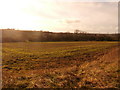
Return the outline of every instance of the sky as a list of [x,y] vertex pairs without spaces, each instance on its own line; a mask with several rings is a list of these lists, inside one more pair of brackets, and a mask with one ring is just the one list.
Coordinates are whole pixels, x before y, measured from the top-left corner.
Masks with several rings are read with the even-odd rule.
[[39,30],[57,32],[73,32],[77,29],[82,31],[94,33],[114,33],[118,32],[118,0],[0,0],[0,29],[11,28],[22,30]]

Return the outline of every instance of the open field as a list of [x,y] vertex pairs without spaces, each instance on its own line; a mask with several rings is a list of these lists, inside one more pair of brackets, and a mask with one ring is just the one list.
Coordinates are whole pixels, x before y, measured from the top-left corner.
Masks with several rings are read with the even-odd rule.
[[3,80],[3,88],[64,88],[75,88],[79,87],[84,88],[117,88],[118,86],[118,79],[117,81],[119,69],[118,68],[118,53],[117,53],[119,50],[118,46],[118,42],[94,42],[87,41],[89,42],[27,42],[7,43],[3,43],[2,53],[3,59],[2,58]]

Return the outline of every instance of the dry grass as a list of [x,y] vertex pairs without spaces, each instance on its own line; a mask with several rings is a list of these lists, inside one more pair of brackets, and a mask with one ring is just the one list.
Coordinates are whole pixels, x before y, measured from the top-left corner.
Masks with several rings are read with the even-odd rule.
[[77,87],[86,88],[116,88],[118,87],[117,72],[119,71],[117,66],[118,56],[117,52],[118,50],[117,46],[117,42],[43,42],[41,43],[37,42],[31,43],[33,42],[30,42],[26,43],[4,43],[3,46],[3,88],[79,88]]

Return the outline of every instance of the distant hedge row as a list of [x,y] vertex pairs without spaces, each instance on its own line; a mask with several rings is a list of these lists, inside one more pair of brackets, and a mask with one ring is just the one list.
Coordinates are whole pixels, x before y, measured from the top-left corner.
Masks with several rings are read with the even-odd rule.
[[52,41],[120,41],[119,36],[120,38],[120,34],[96,34],[92,33],[94,34],[86,33],[58,33],[38,31],[23,31],[19,30],[5,29],[3,30],[2,28],[2,42],[37,42]]

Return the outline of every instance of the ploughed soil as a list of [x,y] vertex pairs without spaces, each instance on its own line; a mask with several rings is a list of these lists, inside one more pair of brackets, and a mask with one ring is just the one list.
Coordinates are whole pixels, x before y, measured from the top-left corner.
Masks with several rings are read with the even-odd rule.
[[[39,68],[31,70],[21,70],[17,71],[15,70],[3,69],[3,88],[119,88],[119,84],[120,82],[118,79],[120,71],[120,70],[118,67],[118,60],[120,59],[118,54],[119,54],[120,49],[119,47],[115,47],[109,50],[109,51],[98,54],[95,54],[89,57],[86,57],[86,61],[85,59],[84,62],[80,62],[80,61],[76,59],[74,60],[70,60],[68,61],[64,59],[64,60],[59,61],[56,63],[55,59],[47,65],[43,63]],[[47,60],[44,61],[48,62]],[[36,65],[38,68],[37,64]],[[51,63],[53,64],[50,64]]]

